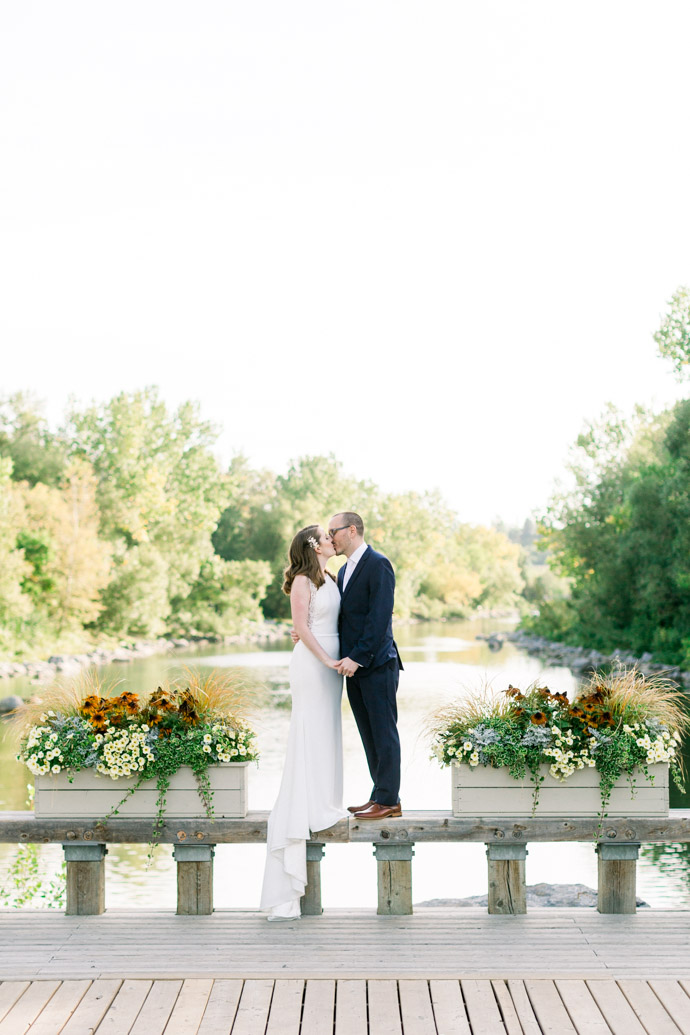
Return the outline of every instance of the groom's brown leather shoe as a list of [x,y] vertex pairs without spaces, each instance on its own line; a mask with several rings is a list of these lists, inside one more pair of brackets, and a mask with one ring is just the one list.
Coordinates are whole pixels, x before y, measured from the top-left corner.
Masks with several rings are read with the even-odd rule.
[[377,803],[373,803],[368,809],[354,814],[354,818],[360,820],[381,820],[387,818],[394,818],[403,816],[400,802],[393,806],[387,806]]
[[374,804],[374,803],[371,799],[363,805],[357,806],[348,806],[346,810],[352,814],[364,811]]

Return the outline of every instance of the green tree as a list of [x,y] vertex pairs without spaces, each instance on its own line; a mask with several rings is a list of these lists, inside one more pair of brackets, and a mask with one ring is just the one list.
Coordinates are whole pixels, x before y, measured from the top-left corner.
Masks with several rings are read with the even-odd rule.
[[25,558],[23,549],[17,547],[17,539],[23,523],[23,505],[12,482],[12,461],[8,458],[0,458],[0,652],[11,656],[21,644],[23,637],[22,626],[31,609],[31,598],[23,592],[23,582],[32,569]]
[[123,393],[103,405],[73,412],[69,419],[73,453],[90,461],[98,480],[97,496],[102,534],[113,546],[113,576],[103,595],[103,608],[97,627],[118,635],[156,635],[164,633],[173,616],[172,601],[183,601],[197,581],[202,564],[213,556],[211,537],[229,497],[229,487],[211,450],[217,434],[211,425],[200,418],[197,404],[185,403],[171,414],[153,387],[132,393]]
[[39,403],[29,393],[17,393],[0,401],[0,457],[11,458],[13,466],[12,478],[17,481],[26,481],[32,485],[43,483],[56,486],[63,474],[67,460],[68,445],[62,436],[50,431]]
[[687,375],[687,367],[690,362],[690,288],[681,285],[673,295],[668,304],[668,309],[659,328],[654,336],[661,357],[672,360],[678,380],[684,380]]
[[60,489],[39,483],[31,487],[24,483],[16,488],[23,496],[25,525],[16,539],[33,570],[24,581],[24,589],[31,596],[35,609],[45,615],[58,638],[67,630],[77,631],[96,620],[101,610],[100,594],[108,584],[110,565],[110,546],[99,537],[99,517],[96,505],[96,479],[89,465],[83,461],[73,459],[65,470]]

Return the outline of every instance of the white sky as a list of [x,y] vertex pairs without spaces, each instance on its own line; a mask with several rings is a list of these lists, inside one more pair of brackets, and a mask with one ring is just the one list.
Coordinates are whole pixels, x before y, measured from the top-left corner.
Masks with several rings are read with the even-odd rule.
[[683,395],[650,338],[673,290],[690,280],[690,136],[688,132],[690,5],[682,2],[533,2],[228,0],[203,2],[6,0],[0,9],[0,394],[27,388],[48,401],[50,417],[58,418],[71,392],[84,402],[154,383],[171,404],[196,397],[204,415],[222,425],[222,457],[243,450],[253,463],[281,471],[297,455],[334,451],[348,472],[396,491],[439,488],[466,521],[520,520],[544,503],[583,421],[597,416],[608,399],[628,411],[636,401],[661,405]]

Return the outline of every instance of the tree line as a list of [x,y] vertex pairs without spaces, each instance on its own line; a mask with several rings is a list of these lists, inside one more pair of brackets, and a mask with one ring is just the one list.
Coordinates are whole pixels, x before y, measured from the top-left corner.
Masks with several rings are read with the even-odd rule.
[[515,607],[525,586],[525,550],[502,530],[463,524],[437,493],[384,493],[373,483],[348,476],[333,456],[301,457],[282,475],[255,469],[241,456],[223,471],[213,451],[217,433],[192,402],[170,411],[153,387],[83,408],[72,407],[57,430],[50,429],[35,401],[22,393],[0,402],[0,657],[38,656],[58,650],[80,650],[87,642],[181,635],[226,635],[241,632],[251,622],[289,617],[289,605],[280,588],[289,543],[297,528],[351,506],[365,519],[368,541],[390,557],[397,570],[397,617],[439,618],[464,616],[479,608]]
[[[639,406],[631,416],[625,416],[611,407],[579,435],[569,465],[571,488],[554,495],[540,523],[541,546],[549,552],[551,566],[562,580],[559,591],[538,602],[540,612],[523,622],[531,630],[552,639],[590,646],[608,653],[617,648],[640,655],[651,651],[656,659],[690,670],[690,400],[683,400],[657,414]],[[678,380],[686,380],[690,364],[690,290],[681,287],[673,296],[655,338],[660,355],[672,362]]]

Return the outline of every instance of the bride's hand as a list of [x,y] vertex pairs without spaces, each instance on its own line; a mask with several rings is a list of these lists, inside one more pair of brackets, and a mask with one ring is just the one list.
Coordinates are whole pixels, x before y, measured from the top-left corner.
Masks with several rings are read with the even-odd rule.
[[326,661],[327,666],[331,669],[337,670],[341,663],[340,660],[329,658],[327,663]]

